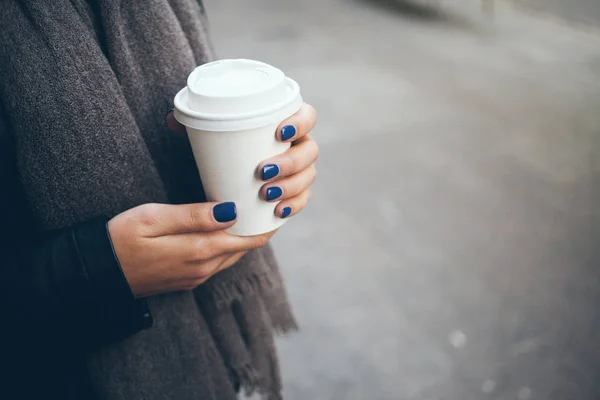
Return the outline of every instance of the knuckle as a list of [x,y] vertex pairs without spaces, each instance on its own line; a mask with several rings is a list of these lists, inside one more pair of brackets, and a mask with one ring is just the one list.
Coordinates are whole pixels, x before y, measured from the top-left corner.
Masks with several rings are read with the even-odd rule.
[[320,149],[319,146],[316,141],[312,140],[311,141],[312,145],[314,149],[314,160],[315,162],[318,158],[320,153]]
[[315,167],[312,173],[311,179],[309,187],[314,184],[317,178],[317,174],[316,169]]
[[210,268],[212,267],[204,263],[204,265],[199,266],[196,272],[196,279],[199,280],[204,280],[208,278],[214,268]]
[[316,121],[317,117],[317,112],[315,108],[311,104],[305,103],[304,104],[304,105],[307,115]]
[[311,159],[313,162],[317,160],[318,159],[320,150],[318,145],[316,141],[309,135],[307,135],[307,140],[304,145],[305,145],[304,154],[305,152],[306,157]]
[[203,243],[196,245],[193,250],[192,255],[192,260],[197,261],[207,260],[207,259],[211,258],[212,254],[212,250],[203,241]]
[[269,237],[266,235],[260,235],[262,236],[257,236],[255,239],[254,245],[258,248],[263,247],[268,244],[270,237]]
[[309,187],[305,192],[305,205],[309,201],[312,195],[311,189]]
[[152,203],[146,204],[139,208],[136,217],[137,227],[144,231],[151,229],[157,226],[160,222],[160,212],[161,207],[159,204]]
[[202,226],[206,219],[207,214],[205,208],[201,206],[196,206],[192,207],[189,213],[190,222],[195,226]]
[[290,170],[290,174],[292,174],[299,171],[300,167],[301,167],[299,157],[288,155],[287,157]]
[[195,277],[195,281],[202,283],[208,279],[216,273],[221,270],[222,265],[222,261],[217,261],[215,262],[211,262],[203,264],[198,267],[196,271]]

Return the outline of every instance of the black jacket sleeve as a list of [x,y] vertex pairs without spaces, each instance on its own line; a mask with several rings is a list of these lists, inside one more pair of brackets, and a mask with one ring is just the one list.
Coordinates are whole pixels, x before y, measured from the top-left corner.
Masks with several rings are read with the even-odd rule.
[[152,324],[152,318],[145,302],[134,298],[114,252],[104,217],[99,217],[69,228],[43,233],[40,229],[27,205],[27,199],[22,190],[12,136],[9,131],[3,107],[0,101],[0,351],[0,358],[4,358],[6,348],[19,354],[25,351],[35,354],[55,348],[61,356],[71,349],[76,353],[122,339]]
[[113,249],[105,218],[97,218],[71,228],[58,231],[37,240],[12,242],[10,246],[0,246],[2,250],[0,277],[0,313],[8,323],[5,327],[18,342],[26,338],[28,342],[52,346],[87,349],[122,339],[152,325],[152,318],[145,301],[136,299],[131,292]]

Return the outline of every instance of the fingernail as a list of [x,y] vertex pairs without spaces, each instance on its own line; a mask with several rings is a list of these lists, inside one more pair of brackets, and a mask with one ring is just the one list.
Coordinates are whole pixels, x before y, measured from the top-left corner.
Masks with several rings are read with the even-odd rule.
[[286,218],[291,214],[292,210],[292,208],[290,207],[284,207],[281,214],[281,218]]
[[236,219],[237,215],[237,210],[235,202],[225,202],[217,205],[213,207],[213,213],[214,217],[217,222],[224,223],[232,221]]
[[282,196],[283,192],[281,188],[276,186],[272,187],[271,187],[266,190],[266,199],[267,201],[271,201],[276,199]]
[[274,164],[270,164],[263,167],[262,166],[261,176],[262,174],[262,179],[266,181],[275,177],[279,174],[280,170],[278,166]]
[[282,128],[281,129],[281,137],[282,141],[286,141],[292,138],[296,135],[296,128],[292,125],[287,125]]

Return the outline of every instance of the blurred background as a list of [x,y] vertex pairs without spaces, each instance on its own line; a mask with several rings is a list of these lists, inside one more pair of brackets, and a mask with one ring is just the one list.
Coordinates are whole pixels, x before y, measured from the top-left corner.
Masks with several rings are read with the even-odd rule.
[[308,0],[205,0],[219,57],[255,58],[278,66],[299,82],[305,99],[316,107],[321,121],[313,133],[321,145],[319,176],[309,208],[276,235],[275,244],[302,331],[279,341],[287,400],[353,399],[461,400],[482,399],[600,400],[600,146],[600,1],[596,0]]

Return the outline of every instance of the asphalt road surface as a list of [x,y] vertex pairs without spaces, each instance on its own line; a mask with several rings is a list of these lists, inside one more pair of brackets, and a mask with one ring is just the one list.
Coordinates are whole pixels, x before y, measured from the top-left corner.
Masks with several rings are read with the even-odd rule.
[[[512,0],[513,2],[527,7],[535,11],[550,15],[559,17],[569,21],[597,26],[600,26],[600,1],[596,0]],[[499,2],[504,0],[495,0]]]
[[[311,206],[284,227],[274,240],[302,331],[279,341],[287,400],[480,400],[592,400],[600,398],[600,230],[600,35],[511,7],[497,0],[494,13],[482,12],[481,3],[472,0],[438,1],[429,7],[384,0],[206,0],[219,56],[255,58],[278,66],[300,83],[305,100],[316,106],[321,119],[314,133],[322,146]],[[588,13],[598,12],[597,2],[592,0]]]

